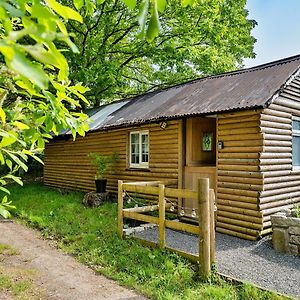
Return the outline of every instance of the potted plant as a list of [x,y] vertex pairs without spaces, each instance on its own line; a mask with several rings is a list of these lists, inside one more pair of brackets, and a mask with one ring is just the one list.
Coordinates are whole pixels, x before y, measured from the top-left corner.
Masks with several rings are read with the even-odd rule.
[[99,193],[105,193],[106,191],[106,187],[107,179],[105,178],[104,177],[109,168],[110,168],[117,162],[118,158],[118,153],[114,152],[112,155],[106,156],[96,153],[90,153],[89,156],[91,160],[91,164],[96,168],[95,182],[96,188],[96,192]]

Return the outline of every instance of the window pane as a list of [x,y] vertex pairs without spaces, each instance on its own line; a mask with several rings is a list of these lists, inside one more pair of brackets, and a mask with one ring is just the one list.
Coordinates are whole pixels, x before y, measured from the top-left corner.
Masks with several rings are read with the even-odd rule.
[[131,153],[131,163],[135,164],[139,164],[140,163],[139,154],[139,134],[137,133],[133,133],[135,134],[131,134],[131,147],[130,145]]
[[297,120],[293,120],[292,123],[293,129],[296,130],[300,130],[300,121]]
[[131,163],[138,164],[139,162],[139,155],[137,154],[132,154],[131,157]]
[[133,134],[131,134],[131,143],[139,143],[139,134],[137,133]]
[[142,134],[141,138],[142,140],[142,146],[141,144],[142,148],[141,147],[142,154],[142,162],[147,163],[148,161],[149,145],[148,141],[149,139],[148,134]]
[[293,166],[300,166],[300,136],[293,136],[293,145],[292,149],[293,157]]

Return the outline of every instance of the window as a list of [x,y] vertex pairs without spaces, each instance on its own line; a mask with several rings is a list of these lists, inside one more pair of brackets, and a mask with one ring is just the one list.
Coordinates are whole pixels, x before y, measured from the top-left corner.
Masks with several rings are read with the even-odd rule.
[[130,167],[147,168],[149,165],[149,132],[147,131],[138,131],[134,132],[130,132]]
[[298,169],[300,169],[300,118],[294,117],[292,121],[292,136],[292,154],[293,168]]

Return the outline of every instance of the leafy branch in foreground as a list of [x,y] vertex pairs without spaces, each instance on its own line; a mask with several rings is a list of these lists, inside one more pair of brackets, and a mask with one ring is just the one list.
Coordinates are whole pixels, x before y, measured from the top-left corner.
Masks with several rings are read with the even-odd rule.
[[[20,168],[27,172],[27,158],[31,157],[42,163],[37,155],[43,151],[46,142],[63,129],[69,128],[75,140],[76,134],[84,135],[88,129],[87,116],[80,111],[82,103],[89,104],[83,95],[88,89],[80,84],[72,85],[68,78],[69,72],[67,60],[62,53],[70,48],[73,52],[78,52],[77,48],[71,40],[65,25],[66,21],[71,19],[82,23],[82,18],[79,13],[68,7],[62,5],[54,0],[46,0],[46,2],[17,0],[15,1],[0,1],[0,51],[2,58],[0,73],[0,161],[1,165],[0,178],[0,190],[9,195],[9,190],[4,186],[13,181],[22,184],[21,180],[16,174]],[[3,196],[2,202],[7,204],[7,196]],[[6,217],[10,215],[5,213]]]

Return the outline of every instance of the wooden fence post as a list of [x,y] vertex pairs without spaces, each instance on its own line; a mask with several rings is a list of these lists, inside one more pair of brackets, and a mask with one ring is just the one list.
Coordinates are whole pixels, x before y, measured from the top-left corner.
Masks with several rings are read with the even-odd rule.
[[205,278],[209,276],[211,271],[210,252],[210,215],[209,192],[209,178],[198,178],[198,194],[199,224],[200,228],[199,241],[199,265],[200,275]]
[[159,246],[160,248],[164,248],[165,246],[165,204],[166,206],[165,197],[165,186],[164,184],[160,184],[159,185],[158,203],[159,205]]
[[210,261],[212,265],[215,261],[215,220],[214,216],[215,200],[215,194],[213,189],[210,189],[210,229]]
[[123,182],[122,180],[118,180],[118,235],[121,240],[123,237]]

